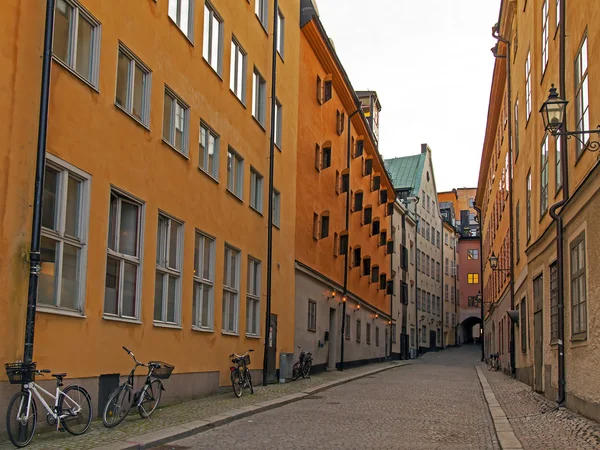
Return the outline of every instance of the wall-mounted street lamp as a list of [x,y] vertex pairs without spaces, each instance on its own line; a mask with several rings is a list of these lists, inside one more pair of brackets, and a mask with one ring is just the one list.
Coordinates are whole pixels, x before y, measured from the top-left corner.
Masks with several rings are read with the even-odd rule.
[[356,309],[355,307],[354,313],[355,313],[360,310],[361,306],[360,304],[357,304]]
[[574,138],[578,140],[582,145],[586,149],[594,152],[600,150],[600,142],[596,141],[587,141],[580,136],[592,134],[593,133],[600,134],[600,126],[596,130],[568,131],[564,122],[565,113],[568,102],[559,96],[556,89],[553,84],[548,98],[541,107],[540,112],[543,118],[545,130],[555,137],[564,135],[569,139]]
[[[489,258],[490,268],[494,271],[506,272],[510,272],[510,270],[508,269],[498,267],[499,258],[496,256],[494,252],[492,252],[492,254]],[[480,297],[482,293],[478,292],[478,297]]]

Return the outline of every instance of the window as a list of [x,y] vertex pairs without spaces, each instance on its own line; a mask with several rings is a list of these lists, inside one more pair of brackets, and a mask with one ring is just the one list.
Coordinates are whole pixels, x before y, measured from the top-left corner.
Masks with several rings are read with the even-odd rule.
[[251,183],[250,206],[261,214],[263,211],[263,176],[251,167]]
[[386,290],[387,288],[387,279],[386,274],[380,274],[379,279],[379,290]]
[[528,121],[531,113],[532,107],[532,100],[531,95],[532,97],[531,84],[531,54],[528,50],[525,69],[526,74],[526,120]]
[[347,173],[342,173],[341,178],[341,185],[340,189],[341,193],[345,193],[348,192],[349,188],[349,181],[350,183],[349,176],[349,172],[345,172]]
[[562,181],[561,154],[562,156],[561,149],[561,139],[559,138],[555,140],[555,192],[558,193],[562,186]]
[[375,265],[373,265],[371,269],[371,283],[377,283],[379,280],[379,266]]
[[479,282],[479,274],[477,273],[469,273],[468,276],[468,284],[478,284]]
[[247,54],[234,37],[231,43],[230,80],[230,89],[245,106],[246,100],[246,78]]
[[317,213],[313,213],[313,238],[314,240],[318,240],[319,236],[319,216]]
[[325,147],[322,149],[321,156],[321,170],[328,168],[331,166],[331,148],[329,147]]
[[284,53],[285,31],[285,18],[282,13],[280,9],[278,9],[277,24],[277,50],[279,54],[283,59]]
[[134,117],[147,126],[149,125],[150,93],[150,70],[126,48],[120,43],[118,52],[117,75],[117,79],[115,103],[122,109]]
[[373,174],[372,173],[372,165],[373,161],[372,158],[367,158],[369,159],[365,159],[364,164],[364,174],[365,176]]
[[348,234],[341,234],[339,240],[339,254],[342,255],[346,255],[348,252],[348,238],[349,238]]
[[531,237],[531,194],[532,190],[531,177],[531,173],[529,170],[526,180],[526,231],[527,241],[529,241]]
[[317,75],[316,91],[316,95],[317,101],[321,104],[323,103],[322,98],[322,82],[321,78]]
[[372,235],[378,235],[380,232],[380,222],[378,219],[374,219],[372,223]]
[[515,215],[515,224],[516,244],[515,242],[516,248],[516,254],[517,262],[519,261],[520,257],[520,201],[518,201],[516,206]]
[[238,333],[239,296],[240,251],[225,244],[223,287],[222,314],[222,331],[230,333]]
[[276,99],[275,108],[275,143],[280,150],[282,147],[282,106],[278,99]]
[[520,100],[516,99],[514,109],[514,141],[515,159],[518,157],[519,153],[519,123],[518,119],[519,115],[519,101]]
[[394,207],[394,203],[392,202],[388,202],[386,205],[386,216],[391,216],[393,215]]
[[534,306],[534,312],[538,312],[538,311],[542,310],[544,302],[543,281],[543,274],[538,275],[533,281]]
[[195,238],[194,261],[194,296],[193,300],[194,322],[194,326],[198,327],[202,329],[212,330],[214,325],[214,292],[215,270],[215,239],[200,232],[195,232]]
[[199,154],[199,167],[205,172],[214,178],[218,180],[219,166],[219,147],[220,139],[218,135],[210,128],[205,123],[201,122],[200,127]]
[[324,103],[332,99],[332,80],[325,80],[324,85],[324,91],[323,95],[324,99]]
[[376,346],[379,346],[379,327],[376,327],[375,332],[375,340]]
[[548,135],[546,135],[542,143],[541,150],[541,163],[540,186],[540,217],[546,213],[548,209],[548,142]]
[[427,311],[428,313],[432,312],[431,309],[431,294],[429,293],[427,293]]
[[244,161],[238,153],[231,148],[228,149],[227,172],[227,189],[241,200],[243,197],[243,177]]
[[364,149],[364,140],[361,139],[356,141],[355,151],[354,156],[355,158],[363,155]]
[[253,116],[259,123],[264,129],[266,117],[266,82],[258,70],[254,67],[253,78]]
[[447,284],[445,284],[444,295],[444,299],[447,301],[449,297],[449,285]]
[[571,287],[572,328],[572,335],[576,335],[587,331],[587,299],[586,276],[586,262],[585,239],[585,235],[581,234],[571,245],[571,254],[570,263],[571,269],[570,273]]
[[363,225],[366,225],[371,223],[372,221],[372,207],[370,206],[368,206],[364,208],[363,217]]
[[359,267],[361,263],[361,248],[359,247],[355,247],[353,253],[354,251],[353,260],[354,262],[353,267]]
[[268,0],[255,0],[255,12],[257,17],[265,30],[267,29],[268,25]]
[[439,231],[436,231],[436,244],[437,248],[441,248],[441,235]]
[[108,242],[105,287],[104,314],[106,315],[139,319],[140,275],[140,252],[142,221],[142,204],[130,197],[113,190],[110,197],[110,204]]
[[436,309],[438,316],[440,315],[441,311],[441,300],[439,296],[436,296]]
[[260,334],[260,300],[261,278],[261,262],[249,256],[248,261],[247,290],[246,317],[246,335],[257,336]]
[[346,314],[345,317],[345,326],[344,331],[345,339],[350,340],[351,335],[350,324],[350,320],[351,318],[349,314]]
[[427,340],[427,336],[426,334],[427,330],[426,326],[422,326],[422,342],[426,342]]
[[526,298],[522,298],[520,306],[520,318],[519,323],[521,334],[521,350],[524,354],[527,350],[528,345],[527,338],[527,317]]
[[179,324],[181,315],[181,271],[183,247],[182,223],[164,214],[159,214],[158,221],[156,260],[156,273],[154,307],[154,321],[172,324]]
[[439,262],[436,262],[436,279],[437,281],[441,281],[441,266]]
[[427,254],[426,259],[425,273],[429,276],[430,274],[430,261],[431,261],[429,256]]
[[273,191],[273,225],[277,227],[278,228],[280,228],[280,212],[281,208],[280,205],[280,201],[281,197],[280,192],[275,189]]
[[345,118],[345,113],[338,110],[337,109],[336,116],[336,130],[338,135],[342,134],[344,130]]
[[377,175],[373,177],[372,190],[372,191],[376,191],[380,189],[380,176]]
[[371,261],[369,257],[365,257],[362,261],[363,265],[363,275],[365,276],[369,276],[371,272],[371,264],[370,266]]
[[550,267],[550,289],[551,311],[550,315],[551,317],[551,341],[556,341],[558,338],[558,271],[558,265],[555,261]]
[[361,321],[362,320],[358,319],[356,321],[356,342],[359,343],[361,342]]
[[[575,99],[576,109],[575,113],[576,121],[576,131],[582,131],[589,130],[590,119],[589,116],[589,104],[588,81],[588,64],[587,41],[587,35],[583,40],[575,61],[575,82],[576,92]],[[586,147],[581,142],[576,141],[576,154],[578,158]]]
[[421,289],[417,288],[416,291],[416,309],[419,310],[421,309]]
[[467,250],[467,259],[472,260],[478,260],[479,258],[479,250],[477,249],[471,249]]
[[544,0],[542,7],[542,75],[544,75],[547,66],[548,60],[548,53],[549,31],[549,13],[548,0]]
[[417,250],[416,255],[416,262],[417,270],[421,271],[421,252]]
[[320,239],[328,238],[329,234],[329,217],[328,213],[324,213],[321,215],[320,224]]
[[56,0],[53,43],[53,55],[85,80],[94,86],[98,85],[98,78],[100,47],[100,24],[76,2],[71,0]]
[[388,191],[385,189],[380,191],[379,199],[379,203],[382,204],[386,204],[388,199]]
[[40,305],[83,312],[85,297],[85,283],[87,252],[86,246],[89,197],[89,176],[66,163],[60,161],[48,154],[44,178],[41,247],[41,270],[39,277],[38,299]]
[[163,140],[182,154],[187,156],[188,150],[189,106],[171,90],[165,86],[164,103],[163,132]]
[[359,191],[354,194],[354,211],[361,211],[363,207],[363,191]]
[[556,28],[558,29],[560,24],[560,20],[561,0],[555,0],[556,2]]
[[193,0],[169,0],[168,9],[168,15],[188,38],[188,39],[193,40],[193,27],[194,21],[193,4]]
[[366,339],[367,345],[370,345],[371,343],[371,324],[367,323],[366,326]]
[[308,325],[307,327],[309,331],[316,331],[316,319],[317,303],[314,301],[309,299],[308,302]]
[[382,230],[379,235],[379,246],[385,246],[387,241],[387,232],[384,230]]
[[397,336],[396,338],[397,332],[397,328],[396,324],[392,324],[391,327],[391,333],[392,343],[396,343],[397,341]]

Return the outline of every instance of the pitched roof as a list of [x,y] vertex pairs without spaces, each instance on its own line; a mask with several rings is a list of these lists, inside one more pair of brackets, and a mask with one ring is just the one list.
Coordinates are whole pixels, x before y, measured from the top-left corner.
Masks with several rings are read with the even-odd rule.
[[395,189],[402,189],[411,188],[411,195],[416,195],[420,189],[420,184],[425,163],[426,157],[425,153],[403,157],[399,157],[385,160],[385,166],[389,174]]

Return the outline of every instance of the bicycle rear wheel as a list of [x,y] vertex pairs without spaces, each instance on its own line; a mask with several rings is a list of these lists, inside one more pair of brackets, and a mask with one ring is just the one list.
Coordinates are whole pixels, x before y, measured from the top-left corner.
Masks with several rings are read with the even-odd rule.
[[304,378],[308,378],[309,376],[312,365],[312,363],[309,359],[307,362],[306,360],[302,369],[302,377]]
[[103,423],[105,427],[110,428],[114,427],[121,423],[129,413],[131,406],[133,395],[133,389],[127,384],[123,384],[110,395],[107,403],[104,409],[103,416]]
[[242,380],[241,379],[241,375],[239,369],[232,372],[231,373],[231,378],[233,391],[236,397],[240,398],[242,396],[243,384]]
[[61,420],[63,426],[71,435],[79,435],[83,434],[88,430],[91,423],[92,415],[92,407],[90,397],[88,393],[82,386],[72,385],[66,388],[60,398],[58,409],[59,415],[69,414]]
[[138,405],[138,413],[143,418],[148,418],[156,409],[159,405],[163,389],[162,382],[156,378],[152,378],[149,384],[146,384],[140,393],[141,397],[141,401]]
[[34,437],[37,421],[37,409],[35,401],[32,395],[29,411],[27,415],[29,392],[19,392],[13,396],[8,406],[6,420],[6,426],[9,439],[16,447],[24,447],[28,445]]

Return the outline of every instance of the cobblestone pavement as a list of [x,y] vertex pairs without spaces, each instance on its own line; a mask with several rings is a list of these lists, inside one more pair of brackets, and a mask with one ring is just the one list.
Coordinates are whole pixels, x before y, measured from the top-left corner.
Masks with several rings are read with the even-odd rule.
[[[385,362],[346,370],[342,372],[335,371],[323,373],[291,383],[255,387],[255,395],[249,395],[246,390],[241,398],[235,398],[231,390],[223,394],[211,396],[158,409],[149,419],[141,419],[135,410],[116,428],[108,429],[103,426],[101,420],[95,420],[86,434],[77,436],[47,430],[38,434],[27,448],[36,449],[89,449],[108,444],[130,437],[184,423],[213,416],[224,412],[261,402],[275,399],[282,396],[299,392],[311,387],[355,375],[371,371],[380,367],[388,367],[390,363]],[[15,448],[9,441],[0,442],[0,450]],[[43,419],[38,422],[38,430]]]
[[478,357],[477,349],[466,347],[426,355],[412,365],[384,372],[324,391],[297,402],[236,421],[224,426],[160,447],[164,449],[208,449],[225,448],[248,449],[409,449],[413,450],[426,449],[458,450],[499,448],[490,415],[474,367]]
[[524,450],[553,450],[572,449],[583,450],[600,448],[600,424],[565,409],[555,410],[556,403],[548,400],[541,395],[536,393],[527,385],[500,372],[489,371],[482,368],[487,379],[498,401],[504,410],[516,436],[521,442]]

